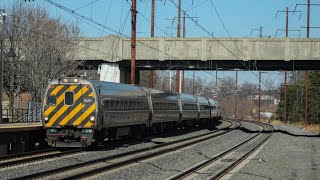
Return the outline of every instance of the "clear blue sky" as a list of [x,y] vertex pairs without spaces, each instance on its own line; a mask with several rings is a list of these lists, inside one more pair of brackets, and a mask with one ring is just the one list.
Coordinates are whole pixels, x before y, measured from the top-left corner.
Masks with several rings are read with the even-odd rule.
[[[251,30],[263,26],[263,35],[274,37],[277,29],[285,29],[285,13],[280,13],[275,20],[277,11],[284,11],[288,5],[289,10],[294,10],[297,3],[306,3],[307,0],[232,0],[225,1],[218,0],[182,0],[182,10],[187,10],[188,17],[197,17],[199,24],[207,31],[218,37],[229,37],[226,31],[223,27],[212,5],[213,4],[216,8],[227,29],[232,37],[257,37],[260,31],[254,31],[251,36]],[[130,11],[131,0],[53,0],[53,1],[71,9],[80,14],[88,17],[117,31],[121,31],[121,26],[124,22],[124,34],[130,35],[131,27],[131,16]],[[155,22],[157,27],[155,29],[155,36],[161,37],[166,36],[176,35],[176,21],[170,20],[177,16],[177,9],[173,2],[177,4],[178,0],[156,0]],[[74,17],[62,10],[42,0],[35,0],[47,8],[53,16],[61,16],[68,21],[75,21],[79,22],[85,36],[91,36],[96,37],[108,35],[113,33],[107,30],[103,32]],[[137,21],[138,36],[143,37],[150,37],[151,4],[151,0],[137,0],[137,8],[138,12]],[[289,13],[289,29],[301,30],[301,37],[306,37],[306,29],[302,29],[301,26],[306,26],[306,16],[307,6],[298,6],[296,10],[303,12]],[[187,37],[209,37],[208,33],[199,28],[190,18],[186,20]],[[315,18],[320,16],[320,6],[311,6],[311,26],[320,26],[320,21]],[[320,37],[320,29],[311,29],[311,37]],[[300,32],[291,32],[289,37],[298,37]],[[277,38],[285,36],[285,32],[278,32]],[[318,0],[312,0],[314,4]]]
[[[218,0],[182,0],[182,10],[186,12],[188,17],[197,17],[198,25],[190,19],[186,19],[186,37],[209,37],[211,33],[216,37],[229,37],[228,32],[232,38],[241,37],[259,37],[259,31],[251,29],[257,29],[263,25],[263,36],[275,36],[277,29],[285,29],[285,13],[279,13],[275,19],[277,11],[284,11],[288,5],[290,11],[295,9],[296,4],[305,4],[308,0],[230,0],[226,1]],[[124,34],[130,37],[131,29],[131,11],[130,13],[131,0],[51,0],[54,2],[73,10],[77,13],[92,19],[116,31]],[[155,25],[155,37],[176,36],[176,21],[171,20],[177,16],[177,8],[172,1],[177,4],[178,0],[156,0]],[[84,21],[72,15],[53,5],[42,0],[34,0],[34,2],[26,2],[26,4],[38,3],[47,8],[53,17],[61,16],[66,21],[79,23],[83,36],[92,37],[100,37],[110,35],[115,33]],[[151,15],[151,0],[137,0],[137,25],[138,37],[150,37]],[[297,11],[303,11],[289,14],[289,29],[296,30],[301,30],[301,34],[298,32],[290,32],[288,37],[306,37],[306,29],[300,28],[306,25],[307,6],[297,6]],[[258,83],[257,72],[239,72],[239,82],[249,81]],[[320,21],[318,20],[320,16],[320,6],[311,6],[311,26],[320,26]],[[270,72],[267,77],[275,79],[278,85],[283,81],[283,77],[282,73],[276,72]],[[311,29],[310,36],[314,38],[320,37],[320,29]],[[0,0],[1,8],[12,4],[13,0]],[[209,75],[210,73],[199,72],[198,75],[202,77],[214,78],[215,75]],[[221,76],[235,76],[235,72],[220,72]],[[286,33],[279,31],[276,37],[284,37]],[[214,5],[223,23],[222,25],[215,10]],[[316,0],[312,0],[312,3],[320,3]]]

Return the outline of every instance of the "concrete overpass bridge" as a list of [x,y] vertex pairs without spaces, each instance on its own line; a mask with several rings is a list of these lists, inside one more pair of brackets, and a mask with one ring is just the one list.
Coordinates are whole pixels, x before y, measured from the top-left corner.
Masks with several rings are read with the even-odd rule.
[[[306,38],[219,38],[216,39],[212,38],[138,38],[136,45],[136,67],[138,70],[153,69],[183,69],[188,70],[192,69],[201,70],[220,68],[232,69],[236,68],[250,70],[320,70],[320,39]],[[130,39],[113,36],[108,36],[103,38],[82,38],[78,40],[80,46],[79,50],[76,54],[74,60],[87,60],[87,64],[96,65],[105,62],[111,62],[118,63],[120,68],[130,70],[131,47],[131,43]]]

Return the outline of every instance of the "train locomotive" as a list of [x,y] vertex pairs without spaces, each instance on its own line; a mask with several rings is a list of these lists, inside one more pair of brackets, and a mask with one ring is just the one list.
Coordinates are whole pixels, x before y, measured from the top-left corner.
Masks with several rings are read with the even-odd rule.
[[218,102],[208,98],[181,93],[176,93],[168,92],[142,87],[125,84],[91,80],[76,76],[71,77],[63,76],[59,78],[51,81],[48,86],[44,97],[42,110],[43,120],[43,124],[46,131],[46,140],[50,146],[57,147],[85,147],[102,142],[106,139],[114,139],[118,137],[131,135],[134,136],[142,136],[144,131],[160,132],[175,128],[202,125],[211,125],[213,121],[221,118],[220,109]]

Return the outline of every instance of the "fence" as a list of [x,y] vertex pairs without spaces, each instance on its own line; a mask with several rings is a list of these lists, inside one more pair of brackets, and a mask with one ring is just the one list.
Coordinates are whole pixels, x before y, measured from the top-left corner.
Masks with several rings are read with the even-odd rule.
[[41,111],[41,105],[40,103],[32,102],[28,102],[28,108],[25,108],[3,109],[3,121],[10,123],[33,122],[40,122],[42,118]]

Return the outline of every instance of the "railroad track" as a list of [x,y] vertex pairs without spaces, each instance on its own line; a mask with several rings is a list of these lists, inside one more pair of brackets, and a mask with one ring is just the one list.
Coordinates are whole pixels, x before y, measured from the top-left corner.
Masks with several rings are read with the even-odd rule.
[[83,149],[78,149],[63,151],[52,148],[52,149],[41,150],[37,151],[30,152],[18,154],[5,156],[1,157],[0,162],[0,168],[11,166],[28,163],[31,162],[58,157],[64,156],[72,154],[80,153],[81,152],[85,150]]
[[37,173],[21,177],[15,179],[32,179],[36,178],[47,179],[76,179],[90,176],[109,170],[122,167],[130,164],[135,162],[151,158],[167,153],[175,151],[179,149],[199,143],[222,135],[232,131],[240,126],[240,122],[231,121],[227,121],[231,124],[227,127],[219,130],[204,134],[180,140],[165,143],[146,148],[119,154],[114,156],[108,157],[86,162],[81,163],[47,171]]
[[[167,180],[186,179],[220,179],[234,168],[254,152],[270,138],[274,131],[274,127],[270,125],[259,123],[255,123],[261,126],[261,130],[256,134],[247,139],[228,149],[222,152],[187,169],[175,175],[168,178]],[[253,121],[249,123],[254,123]]]

